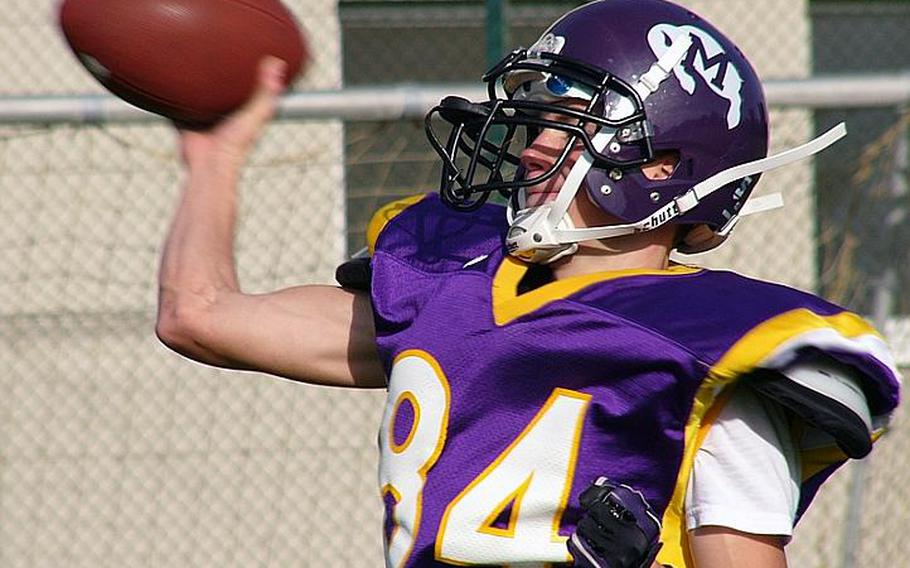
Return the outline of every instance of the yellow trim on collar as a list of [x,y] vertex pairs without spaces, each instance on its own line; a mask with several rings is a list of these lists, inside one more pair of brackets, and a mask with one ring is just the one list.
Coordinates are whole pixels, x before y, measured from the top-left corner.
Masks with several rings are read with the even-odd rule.
[[[801,308],[786,312],[763,322],[748,332],[731,347],[710,370],[698,390],[685,430],[685,446],[676,484],[671,500],[664,514],[661,539],[664,544],[658,557],[660,563],[676,568],[693,566],[689,550],[685,525],[684,502],[689,477],[693,467],[696,453],[716,415],[714,408],[721,405],[718,396],[729,385],[742,374],[753,369],[783,343],[802,334],[819,329],[833,329],[848,338],[871,334],[878,335],[872,326],[856,314],[843,312],[830,316],[822,316]],[[817,472],[822,461],[826,461],[828,466],[837,460],[837,452],[829,452],[802,457],[811,459],[806,466]]]
[[498,326],[505,325],[517,318],[532,312],[551,302],[567,297],[593,284],[626,277],[649,275],[681,275],[699,273],[703,269],[686,266],[677,265],[665,270],[653,269],[636,269],[600,272],[563,279],[552,282],[519,296],[517,292],[519,282],[530,266],[512,257],[506,257],[496,272],[492,286],[492,301],[494,320]]
[[409,207],[419,202],[425,198],[428,194],[420,194],[391,202],[380,208],[372,217],[367,227],[366,236],[367,246],[371,257],[375,250],[376,243],[382,231],[392,219]]

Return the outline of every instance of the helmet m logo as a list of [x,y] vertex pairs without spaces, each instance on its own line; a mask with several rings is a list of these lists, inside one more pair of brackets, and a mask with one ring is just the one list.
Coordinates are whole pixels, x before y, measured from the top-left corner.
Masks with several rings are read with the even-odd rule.
[[677,26],[670,24],[657,24],[649,31],[647,39],[652,52],[658,58],[665,53],[676,36],[682,33],[689,33],[692,39],[692,47],[681,64],[674,68],[674,73],[682,88],[690,95],[694,95],[699,84],[697,77],[717,95],[726,100],[730,104],[725,117],[730,131],[739,125],[741,121],[743,79],[723,47],[717,40],[702,29],[692,26]]

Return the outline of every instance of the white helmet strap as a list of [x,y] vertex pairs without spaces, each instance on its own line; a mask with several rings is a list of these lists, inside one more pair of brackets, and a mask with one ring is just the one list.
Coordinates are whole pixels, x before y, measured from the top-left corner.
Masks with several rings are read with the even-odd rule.
[[[594,239],[608,238],[652,230],[665,224],[695,208],[705,197],[737,180],[775,169],[809,157],[825,149],[846,135],[846,126],[842,122],[823,134],[807,143],[775,155],[732,167],[717,173],[699,183],[649,216],[636,222],[627,224],[552,232],[558,243],[574,243]],[[727,224],[727,233],[732,227],[731,223],[743,213],[741,211],[732,214]],[[756,207],[752,207],[752,213],[756,212]]]
[[[707,196],[737,180],[781,167],[811,156],[825,149],[846,135],[845,123],[840,123],[824,134],[805,144],[775,155],[732,167],[722,171],[702,181],[648,217],[633,223],[577,229],[559,228],[560,223],[566,215],[568,205],[578,188],[573,188],[567,202],[564,198],[562,190],[554,202],[545,204],[532,210],[518,211],[507,238],[507,244],[510,251],[527,251],[535,249],[550,249],[555,254],[582,241],[615,237],[652,230],[665,224],[693,209]],[[722,237],[729,233],[740,216],[774,208],[780,205],[779,194],[753,200],[753,205],[745,205],[740,211],[733,213],[721,231]],[[536,257],[541,258],[540,253],[535,253]]]

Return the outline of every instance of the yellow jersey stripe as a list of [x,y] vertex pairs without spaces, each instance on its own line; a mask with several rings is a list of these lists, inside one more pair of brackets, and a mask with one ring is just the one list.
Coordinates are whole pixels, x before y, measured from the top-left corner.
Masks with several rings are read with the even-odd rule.
[[768,320],[752,329],[735,343],[712,368],[712,372],[725,376],[735,376],[753,369],[777,350],[784,343],[805,333],[821,329],[832,329],[845,338],[850,339],[866,335],[878,336],[876,330],[865,320],[856,314],[846,311],[830,316],[821,316],[807,309],[801,308],[786,312]]

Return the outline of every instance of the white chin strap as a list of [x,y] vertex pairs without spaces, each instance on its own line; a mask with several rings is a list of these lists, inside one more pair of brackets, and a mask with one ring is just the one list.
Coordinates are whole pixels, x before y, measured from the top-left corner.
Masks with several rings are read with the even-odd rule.
[[[506,242],[509,252],[526,260],[525,250],[546,249],[553,252],[553,259],[538,261],[546,263],[565,256],[563,249],[574,247],[577,251],[577,242],[616,237],[655,229],[692,210],[706,197],[721,188],[737,180],[778,168],[809,157],[825,149],[846,135],[845,123],[840,123],[824,134],[805,144],[766,158],[738,165],[722,171],[702,181],[649,216],[633,223],[578,229],[563,227],[562,219],[567,216],[568,205],[574,197],[580,185],[569,186],[574,174],[578,173],[582,178],[590,168],[590,161],[587,152],[579,161],[570,173],[556,200],[539,207],[518,211],[508,233]],[[731,214],[725,226],[717,233],[725,237],[732,229],[739,217],[774,208],[782,204],[778,194],[759,199]],[[545,258],[546,254],[535,251],[534,258]],[[577,168],[583,161],[588,162],[587,168]]]

